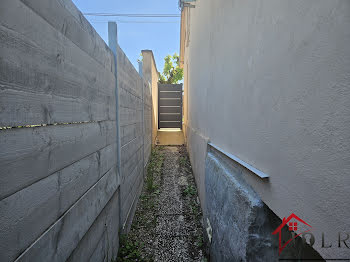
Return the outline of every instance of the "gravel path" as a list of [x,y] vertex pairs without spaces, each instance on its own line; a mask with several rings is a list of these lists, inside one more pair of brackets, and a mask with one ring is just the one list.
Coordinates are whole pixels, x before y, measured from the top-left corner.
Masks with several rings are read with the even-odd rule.
[[[180,166],[180,162],[179,158],[182,157],[180,152],[181,147],[171,147],[169,146],[164,148],[164,161],[162,171],[162,179],[159,202],[159,213],[157,217],[156,228],[156,240],[155,261],[201,261],[202,256],[198,249],[193,242],[194,235],[198,234],[202,234],[201,229],[197,227],[198,221],[193,221],[184,218],[188,216],[188,204],[183,195],[183,191],[189,186],[189,182],[188,175],[193,175],[185,173]],[[195,202],[197,196],[193,196]]]
[[[142,259],[136,261],[206,261],[204,249],[202,223],[201,225],[202,216],[191,167],[187,153],[184,146],[166,146],[157,148],[162,156],[163,161],[160,174],[153,179],[157,190],[151,194],[146,192],[147,185],[145,184],[143,192],[136,211],[131,231],[128,236],[129,241],[138,241],[142,243],[140,250]],[[151,204],[152,208],[144,209]]]

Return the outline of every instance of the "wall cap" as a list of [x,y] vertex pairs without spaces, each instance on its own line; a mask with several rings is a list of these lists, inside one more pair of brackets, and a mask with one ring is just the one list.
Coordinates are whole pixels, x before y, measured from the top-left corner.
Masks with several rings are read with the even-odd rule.
[[259,177],[263,179],[268,179],[269,177],[269,175],[259,170],[252,166],[240,159],[236,156],[232,154],[226,152],[212,143],[208,143],[208,145],[219,151],[225,155],[250,171]]

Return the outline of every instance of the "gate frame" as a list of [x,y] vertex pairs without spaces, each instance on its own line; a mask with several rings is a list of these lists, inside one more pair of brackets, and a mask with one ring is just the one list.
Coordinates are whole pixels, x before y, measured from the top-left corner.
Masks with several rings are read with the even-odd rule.
[[[176,128],[180,128],[181,131],[183,128],[183,84],[162,84],[158,82],[157,89],[158,87],[158,113],[157,111],[158,119],[158,130],[160,130],[161,129],[160,124],[160,89],[160,85],[168,85],[168,86],[172,85],[177,86],[181,86],[181,91],[180,102],[181,100],[180,109],[180,114],[181,118],[180,123],[181,121],[180,127],[176,127]],[[164,128],[173,128],[171,127],[161,127]]]

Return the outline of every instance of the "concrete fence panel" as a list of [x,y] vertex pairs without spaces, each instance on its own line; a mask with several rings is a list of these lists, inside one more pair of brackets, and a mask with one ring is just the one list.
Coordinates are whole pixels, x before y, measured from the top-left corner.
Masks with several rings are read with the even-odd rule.
[[152,93],[148,82],[141,77],[118,45],[116,53],[111,50],[70,0],[2,0],[0,6],[0,162],[0,261],[108,261],[117,255],[119,238],[118,233],[132,220],[133,212],[143,183],[144,171],[150,155],[152,135],[151,111],[152,105]]

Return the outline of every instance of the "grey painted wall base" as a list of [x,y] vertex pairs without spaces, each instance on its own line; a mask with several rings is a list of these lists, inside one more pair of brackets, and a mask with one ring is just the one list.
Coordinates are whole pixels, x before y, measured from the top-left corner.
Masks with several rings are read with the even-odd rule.
[[[211,261],[278,261],[279,258],[314,258],[323,259],[312,248],[303,242],[301,238],[288,245],[279,257],[278,250],[278,236],[270,234],[281,224],[281,220],[265,205],[257,194],[245,181],[242,176],[242,167],[235,163],[224,155],[212,147],[208,146],[208,151],[205,164],[205,175],[206,203],[207,209],[205,213],[210,222],[212,229],[212,239],[210,249]],[[290,235],[286,228],[282,234],[288,239]]]
[[206,211],[206,206],[205,183],[205,162],[208,142],[208,138],[202,135],[195,130],[190,127],[191,126],[184,125],[184,129],[183,129],[189,154],[192,168],[195,179],[196,184],[198,191],[202,210],[204,215]]

